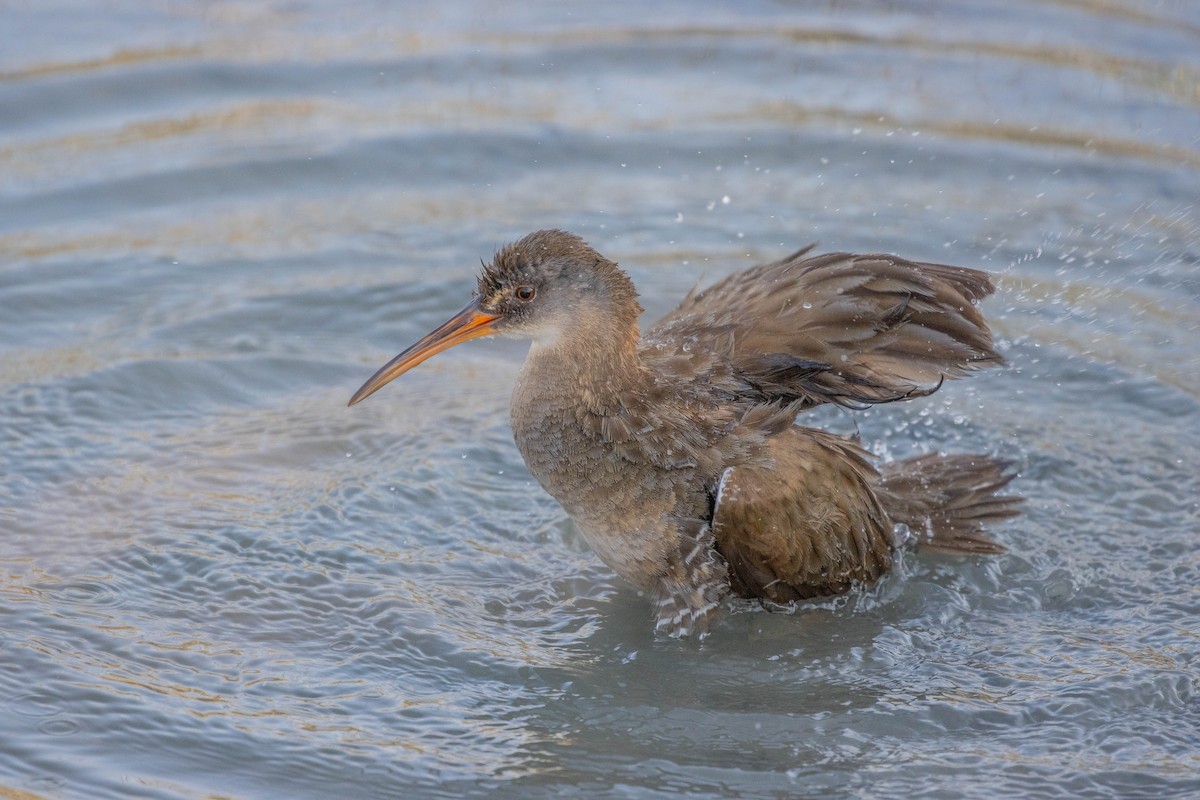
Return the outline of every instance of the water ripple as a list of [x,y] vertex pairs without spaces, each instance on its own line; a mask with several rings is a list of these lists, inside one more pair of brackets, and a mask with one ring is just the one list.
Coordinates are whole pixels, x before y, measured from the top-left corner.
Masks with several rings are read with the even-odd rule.
[[[5,7],[0,22],[23,32],[0,60],[0,386],[0,795],[71,797],[394,797],[727,796],[1153,798],[1200,794],[1197,666],[1200,394],[1197,378],[1196,23],[1182,9],[1109,2],[945,5],[936,28],[912,8],[702,7],[671,0],[628,16],[626,8],[390,6],[207,4],[202,12],[120,6],[117,13]],[[893,574],[868,590],[779,610],[732,602],[703,643],[655,637],[644,597],[611,575],[527,472],[511,440],[505,409],[524,345],[489,340],[447,352],[353,410],[347,396],[378,366],[466,301],[478,260],[531,227],[575,228],[632,272],[652,319],[692,286],[810,242],[980,266],[999,274],[1000,292],[985,305],[1009,364],[918,401],[857,414],[819,410],[808,421],[862,438],[884,461],[933,450],[990,452],[1017,459],[1026,513],[995,532],[1009,551],[983,560],[903,553]]]

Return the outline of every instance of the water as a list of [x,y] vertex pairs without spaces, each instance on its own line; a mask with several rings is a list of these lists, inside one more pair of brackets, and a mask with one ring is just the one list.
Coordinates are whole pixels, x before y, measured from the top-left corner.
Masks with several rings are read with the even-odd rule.
[[[23,798],[628,797],[1200,797],[1200,512],[1200,14],[1186,2],[1089,2],[521,4],[162,3],[61,1],[0,7],[0,795]],[[818,239],[825,249],[881,250],[991,269],[1002,288],[985,306],[1011,364],[917,401],[860,416],[857,429],[884,458],[942,448],[1016,457],[1027,514],[995,531],[1010,553],[977,561],[909,555],[877,589],[779,614],[729,608],[704,644],[654,638],[645,600],[609,574],[523,468],[506,427],[507,392],[524,352],[519,342],[476,342],[440,356],[351,411],[344,402],[373,369],[466,302],[479,258],[527,231],[555,225],[576,231],[631,270],[653,319],[694,284]],[[812,421],[850,432],[847,414],[821,411]]]

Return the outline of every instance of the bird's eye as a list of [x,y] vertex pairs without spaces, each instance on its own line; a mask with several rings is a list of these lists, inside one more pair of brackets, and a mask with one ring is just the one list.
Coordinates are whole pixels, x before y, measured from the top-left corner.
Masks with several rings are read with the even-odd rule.
[[536,289],[531,286],[519,286],[514,293],[518,300],[525,302],[531,301],[536,295]]

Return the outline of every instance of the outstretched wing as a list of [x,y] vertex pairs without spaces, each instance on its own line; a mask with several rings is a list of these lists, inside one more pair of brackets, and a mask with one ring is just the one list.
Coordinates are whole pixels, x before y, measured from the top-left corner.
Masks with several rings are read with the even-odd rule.
[[735,274],[702,291],[690,293],[679,306],[656,323],[643,336],[641,353],[661,371],[709,382],[714,392],[754,402],[789,402],[804,408],[828,402],[851,406],[889,402],[932,393],[945,379],[959,377],[974,369],[1003,361],[994,349],[991,334],[975,303],[995,290],[986,272],[966,268],[909,261],[895,256],[836,253],[808,257],[808,247],[784,259]]

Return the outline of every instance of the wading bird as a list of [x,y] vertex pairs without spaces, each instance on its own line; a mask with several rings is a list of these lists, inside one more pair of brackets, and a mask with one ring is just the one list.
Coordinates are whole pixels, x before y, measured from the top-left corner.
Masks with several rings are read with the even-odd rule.
[[1014,477],[1006,463],[985,455],[926,455],[877,467],[856,439],[794,424],[799,412],[828,402],[853,409],[929,395],[947,380],[1001,361],[977,304],[994,288],[984,272],[881,255],[808,254],[809,247],[778,261],[747,269],[689,296],[641,335],[637,294],[627,274],[572,233],[544,229],[500,249],[480,275],[473,299],[456,315],[384,366],[349,400],[352,406],[437,352],[468,340],[494,334],[530,338],[532,344],[513,391],[510,412],[515,441],[533,477],[562,505],[601,560],[654,599],[657,627],[671,635],[705,634],[721,599],[730,594],[780,603],[840,593],[878,579],[892,566],[895,524],[906,524],[923,547],[971,555],[1001,552],[981,531],[982,524],[1014,515],[1020,498],[995,494]]

